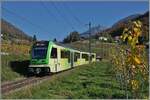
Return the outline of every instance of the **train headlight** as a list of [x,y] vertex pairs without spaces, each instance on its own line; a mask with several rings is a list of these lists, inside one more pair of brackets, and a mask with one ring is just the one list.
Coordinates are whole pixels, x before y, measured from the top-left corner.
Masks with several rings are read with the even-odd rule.
[[39,74],[41,72],[41,68],[36,68],[36,74]]

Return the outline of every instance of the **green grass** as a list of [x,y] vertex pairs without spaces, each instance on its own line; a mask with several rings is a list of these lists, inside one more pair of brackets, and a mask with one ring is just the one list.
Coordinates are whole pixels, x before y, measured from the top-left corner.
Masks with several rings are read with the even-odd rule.
[[24,72],[27,67],[25,63],[26,63],[28,62],[24,59],[28,59],[28,56],[22,55],[2,55],[1,58],[1,63],[2,65],[1,70],[2,68],[1,75],[1,80],[2,82],[15,80],[19,78],[20,80],[20,78],[24,78],[25,74],[25,72]]
[[82,98],[86,99],[99,98],[105,98],[109,99],[116,98],[126,98],[125,93],[124,91],[120,89],[119,85],[111,72],[112,68],[111,64],[106,61],[102,61],[102,62],[93,63],[88,65],[83,65],[75,68],[75,69],[65,72],[58,74],[60,75],[54,76],[50,80],[42,83],[37,86],[27,87],[21,90],[10,94],[6,96],[5,94],[3,97],[3,98],[12,99],[16,98],[19,99],[23,98],[42,99],[47,99],[54,98],[58,99],[62,98],[65,99],[69,99],[73,98],[75,99]]

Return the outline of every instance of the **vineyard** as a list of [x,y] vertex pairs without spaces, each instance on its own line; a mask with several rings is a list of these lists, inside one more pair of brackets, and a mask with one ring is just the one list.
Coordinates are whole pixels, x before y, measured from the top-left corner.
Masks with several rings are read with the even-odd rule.
[[[145,45],[139,43],[139,37],[142,36],[142,23],[139,21],[128,22],[128,27],[124,29],[122,36],[120,36],[120,38],[122,41],[122,42],[117,44],[115,43],[97,43],[97,41],[92,43],[92,50],[102,57],[103,59],[107,59],[108,60],[114,65],[113,67],[113,71],[115,75],[117,80],[120,85],[121,88],[127,92],[125,92],[126,98],[129,98],[129,93],[126,91],[128,91],[132,94],[132,98],[144,98],[148,98],[149,81],[149,75],[148,56],[148,50]],[[72,44],[73,47],[83,50],[87,50],[88,44],[88,42],[82,43],[82,46],[80,46],[78,42]]]
[[2,43],[1,46],[2,46],[1,50],[2,52],[6,52],[10,54],[21,55],[19,54],[24,55],[28,55],[29,53],[29,52],[31,45],[27,45],[17,44],[11,43],[13,44],[7,43]]
[[26,71],[27,67],[27,66],[29,62],[28,59],[29,61],[29,55],[30,45],[13,44],[12,44],[5,42],[1,44],[1,51],[7,53],[7,55],[2,55],[1,57],[2,69],[1,78],[2,82],[11,81],[9,80],[14,80],[18,79],[25,78],[25,74],[27,70]]

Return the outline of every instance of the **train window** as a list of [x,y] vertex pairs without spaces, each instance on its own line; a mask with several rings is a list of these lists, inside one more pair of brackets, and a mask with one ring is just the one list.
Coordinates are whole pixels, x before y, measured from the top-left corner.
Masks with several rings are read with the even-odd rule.
[[51,54],[51,58],[57,58],[57,48],[52,48]]
[[92,56],[94,57],[91,58],[95,58],[95,57],[94,53]]
[[94,57],[93,53],[90,57],[90,59],[91,61]]
[[82,58],[86,60],[87,62],[89,58],[88,54],[82,54]]
[[77,59],[80,59],[80,53],[76,53],[75,51],[74,56],[74,61],[77,62]]
[[70,51],[67,51],[61,50],[61,58],[68,58],[69,60],[70,56]]
[[92,58],[94,58],[94,55],[92,55]]
[[67,58],[65,54],[65,51],[61,50],[61,58]]

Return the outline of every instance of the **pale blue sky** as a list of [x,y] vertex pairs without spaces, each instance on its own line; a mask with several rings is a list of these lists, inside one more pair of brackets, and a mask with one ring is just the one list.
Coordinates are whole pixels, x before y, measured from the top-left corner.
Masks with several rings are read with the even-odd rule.
[[2,5],[2,17],[22,30],[31,36],[33,36],[33,34],[36,34],[37,38],[43,40],[53,40],[55,37],[57,40],[61,40],[72,31],[76,30],[77,31],[81,33],[87,30],[88,26],[84,25],[86,24],[90,21],[92,22],[92,26],[95,26],[99,24],[105,26],[105,27],[109,27],[119,20],[130,15],[135,14],[142,14],[149,10],[148,6],[149,8],[148,2],[126,2],[128,1],[120,2],[106,2],[102,1],[92,2],[71,2],[67,1],[63,2],[45,2],[47,1],[39,2],[30,2],[28,1],[24,2],[20,2],[16,1],[18,2],[3,2]]

